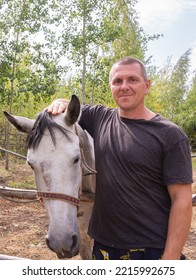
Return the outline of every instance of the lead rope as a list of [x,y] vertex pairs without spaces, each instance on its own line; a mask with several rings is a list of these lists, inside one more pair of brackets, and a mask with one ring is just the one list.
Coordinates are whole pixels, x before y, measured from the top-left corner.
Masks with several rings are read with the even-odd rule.
[[[39,198],[36,198],[32,200],[25,200],[21,201],[19,199],[15,200],[17,199],[8,198],[7,196],[0,194],[0,197],[11,202],[18,203],[30,203],[39,201]],[[22,198],[20,199],[22,200]]]

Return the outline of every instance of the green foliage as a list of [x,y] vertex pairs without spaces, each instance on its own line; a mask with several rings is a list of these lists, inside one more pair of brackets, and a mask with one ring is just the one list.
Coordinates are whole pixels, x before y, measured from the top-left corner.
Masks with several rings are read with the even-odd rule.
[[[113,62],[124,55],[133,55],[142,59],[145,57],[145,53],[146,45],[149,40],[139,25],[134,7],[136,1],[100,0],[88,0],[66,1],[62,6],[62,1],[58,0],[51,0],[47,1],[39,0],[29,0],[25,1],[19,0],[4,1],[0,9],[0,39],[1,43],[0,54],[0,76],[1,82],[0,89],[1,97],[1,102],[10,105],[10,111],[13,103],[24,100],[27,104],[30,95],[33,94],[36,105],[40,103],[40,96],[48,102],[58,89],[62,77],[66,80],[65,84],[69,83],[70,93],[77,93],[83,102],[99,102],[115,106],[111,102],[110,93],[108,85],[108,76],[109,70]],[[66,63],[61,63],[62,59],[70,61],[70,67],[65,67]],[[21,106],[13,106],[15,109]]]
[[83,103],[89,103],[104,104],[111,107],[116,106],[111,97],[108,78],[110,69],[113,63],[124,56],[130,55],[143,60],[149,70],[152,82],[151,92],[145,101],[148,107],[179,124],[185,131],[191,140],[192,145],[195,145],[195,105],[196,100],[195,77],[188,88],[190,54],[191,50],[182,55],[176,64],[172,65],[170,59],[164,68],[159,70],[154,66],[150,64],[151,58],[145,57],[149,41],[156,40],[162,35],[158,34],[147,35],[140,26],[135,8],[136,0],[69,0],[65,1],[57,0],[6,0],[0,2],[0,119],[3,118],[2,110],[12,111],[17,114],[33,117],[54,99],[60,97],[70,98],[71,94],[76,94]]
[[108,74],[112,63],[123,56],[131,55],[144,60],[146,47],[148,41],[159,37],[155,35],[151,36],[147,36],[139,26],[137,18],[137,14],[134,8],[136,1],[100,0],[95,1],[85,0],[79,0],[73,1],[73,5],[69,6],[68,11],[69,15],[67,20],[69,27],[64,29],[62,36],[64,51],[73,62],[75,67],[71,66],[71,70],[78,73],[73,78],[73,83],[77,82],[77,89],[80,88],[81,98],[82,102],[104,102],[108,104],[108,80]]
[[[63,68],[58,65],[58,61],[60,56],[56,51],[51,43],[52,33],[50,29],[46,29],[43,37],[40,42],[35,41],[40,37],[41,33],[46,25],[53,24],[55,16],[56,15],[51,13],[50,7],[55,1],[30,1],[12,0],[14,1],[5,1],[0,10],[0,22],[1,34],[0,41],[1,45],[0,52],[0,69],[1,85],[0,87],[1,101],[4,105],[9,104],[9,111],[12,110],[12,104],[25,100],[25,103],[28,103],[29,96],[33,93],[36,102],[39,104],[41,99],[40,96],[45,96],[46,101],[54,93],[58,84]],[[13,108],[17,108],[21,106],[14,106]]]
[[150,94],[147,100],[147,104],[153,111],[158,112],[164,116],[178,124],[185,131],[189,138],[193,149],[196,149],[196,110],[195,112],[196,104],[196,77],[194,76],[192,80],[191,86],[188,86],[190,82],[189,77],[190,73],[189,72],[190,56],[191,50],[187,50],[179,59],[175,65],[172,65],[171,60],[169,60],[166,66],[162,69],[153,73],[152,78],[153,83],[151,89]]
[[189,91],[188,91],[186,99],[181,103],[179,109],[181,110],[180,111],[176,116],[176,121],[183,129],[187,134],[189,137],[193,151],[194,150],[196,149],[196,74],[193,78],[191,86]]

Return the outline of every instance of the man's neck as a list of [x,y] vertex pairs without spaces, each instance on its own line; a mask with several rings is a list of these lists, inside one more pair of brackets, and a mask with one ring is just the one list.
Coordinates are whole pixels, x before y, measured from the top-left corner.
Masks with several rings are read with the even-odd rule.
[[119,113],[120,117],[131,119],[138,119],[151,120],[156,114],[147,108],[145,107],[144,106],[142,110],[134,110],[130,111],[122,110],[123,109],[119,108]]

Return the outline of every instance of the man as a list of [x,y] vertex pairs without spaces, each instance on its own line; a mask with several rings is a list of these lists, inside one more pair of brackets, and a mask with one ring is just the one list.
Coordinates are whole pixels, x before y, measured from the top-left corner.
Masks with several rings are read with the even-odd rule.
[[[190,229],[192,210],[192,192],[191,188],[192,176],[191,158],[188,138],[182,130],[173,123],[148,109],[145,105],[145,97],[148,93],[150,88],[150,82],[147,77],[146,69],[140,60],[130,57],[125,57],[113,65],[109,77],[112,94],[118,108],[112,109],[99,105],[82,105],[82,113],[79,124],[90,133],[94,140],[97,173],[95,201],[88,233],[94,240],[93,259],[152,259],[175,260],[183,258],[181,254]],[[48,107],[48,111],[54,115],[63,112],[67,106],[67,99],[57,99]]]

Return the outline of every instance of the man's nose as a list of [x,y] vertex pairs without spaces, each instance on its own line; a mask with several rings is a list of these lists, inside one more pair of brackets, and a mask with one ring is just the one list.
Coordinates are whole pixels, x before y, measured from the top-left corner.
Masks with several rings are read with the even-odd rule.
[[129,84],[127,80],[123,80],[121,87],[122,90],[128,90],[129,88]]

